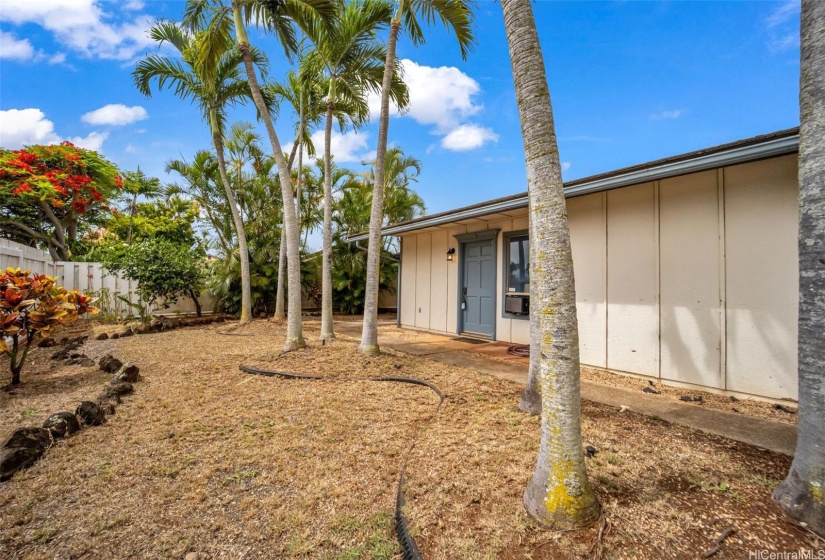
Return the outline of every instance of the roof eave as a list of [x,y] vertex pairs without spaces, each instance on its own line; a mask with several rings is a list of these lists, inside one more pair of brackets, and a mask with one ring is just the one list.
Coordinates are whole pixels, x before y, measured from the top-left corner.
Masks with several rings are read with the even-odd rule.
[[[688,159],[662,162],[653,162],[650,166],[631,168],[625,173],[603,175],[573,181],[564,187],[565,198],[569,198],[708,170],[742,164],[775,157],[797,153],[799,146],[799,135],[798,133],[767,140],[759,143],[733,146],[721,151],[702,154]],[[426,216],[410,221],[383,228],[382,236],[397,235],[416,230],[448,224],[459,221],[528,207],[527,192],[523,194],[493,201],[489,204],[480,204],[430,216]],[[346,239],[350,242],[368,239],[370,232],[362,232]]]

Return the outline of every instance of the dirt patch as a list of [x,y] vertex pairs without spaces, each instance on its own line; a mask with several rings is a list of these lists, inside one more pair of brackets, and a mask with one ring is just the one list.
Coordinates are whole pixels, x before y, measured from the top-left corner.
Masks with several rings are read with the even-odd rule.
[[[697,558],[729,524],[737,529],[714,558],[743,558],[753,549],[792,550],[812,547],[807,535],[786,520],[770,500],[770,488],[787,473],[789,458],[598,404],[584,404],[584,442],[598,449],[587,468],[605,511],[601,526],[556,536],[540,529],[523,512],[522,494],[533,469],[538,443],[538,419],[516,411],[519,386],[466,369],[388,351],[371,359],[357,354],[357,344],[344,336],[321,347],[317,325],[309,322],[304,331],[311,348],[282,355],[284,325],[258,321],[234,331],[239,337],[217,335],[229,325],[215,325],[116,340],[87,342],[82,351],[93,357],[109,352],[140,365],[143,380],[104,427],[86,429],[49,450],[42,461],[0,487],[0,558],[181,558],[189,552],[200,552],[199,558],[401,558],[392,532],[395,485],[408,440],[419,434],[408,468],[407,511],[413,533],[427,559],[496,558],[588,558],[600,551],[604,558]],[[32,368],[22,374],[25,390],[15,395],[15,411],[33,401],[52,412],[49,399],[63,398],[58,380],[70,373]],[[435,383],[447,396],[440,414],[430,422],[437,399],[427,388],[350,379],[386,375],[414,376]],[[338,381],[291,381],[246,375],[236,369],[240,362],[267,369],[344,378]],[[1,430],[36,422],[33,416],[23,423],[4,405]],[[35,386],[27,384],[48,375],[53,381]],[[90,395],[100,389],[87,380]]]
[[684,396],[688,396],[692,398],[701,397],[704,402],[694,406],[700,406],[758,417],[794,425],[797,425],[796,403],[790,402],[783,404],[780,408],[773,404],[753,399],[740,399],[693,389],[674,388],[657,382],[652,384],[646,379],[617,374],[596,368],[588,367],[581,367],[582,379],[601,384],[641,391],[648,387],[656,388],[662,398],[678,401]]

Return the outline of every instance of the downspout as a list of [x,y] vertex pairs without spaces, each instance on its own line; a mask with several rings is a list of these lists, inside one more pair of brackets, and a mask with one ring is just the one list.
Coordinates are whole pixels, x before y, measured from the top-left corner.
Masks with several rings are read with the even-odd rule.
[[[401,257],[401,252],[399,252],[399,258],[397,258],[388,253],[384,253],[382,252],[381,257],[389,260],[398,264],[397,277],[397,293],[396,297],[397,301],[396,306],[396,325],[399,329],[401,325],[400,313],[401,307],[400,308],[401,298],[401,269],[402,265],[400,255]],[[360,246],[360,241],[354,241],[356,248],[364,252],[368,253],[368,248]],[[351,241],[347,241],[347,243],[354,243]]]

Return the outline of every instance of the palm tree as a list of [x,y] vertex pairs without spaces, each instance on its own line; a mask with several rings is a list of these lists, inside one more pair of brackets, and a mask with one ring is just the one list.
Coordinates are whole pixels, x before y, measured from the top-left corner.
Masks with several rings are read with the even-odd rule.
[[799,173],[800,191],[799,255],[800,265],[798,337],[799,413],[797,448],[788,476],[774,491],[773,496],[789,516],[807,524],[810,529],[825,538],[825,336],[825,238],[825,142],[822,137],[825,130],[825,60],[825,4],[818,0],[801,0],[800,125]]
[[[188,32],[173,22],[159,21],[154,24],[148,35],[159,44],[169,43],[181,54],[181,62],[158,55],[151,55],[139,62],[133,72],[134,82],[143,95],[152,96],[151,83],[155,81],[159,91],[169,86],[181,98],[190,100],[198,105],[210,128],[218,162],[218,168],[232,216],[240,254],[242,281],[242,299],[241,324],[250,321],[252,303],[248,251],[243,222],[227,176],[223,139],[226,106],[244,103],[250,98],[249,85],[241,78],[239,67],[242,60],[240,54],[227,49],[217,53],[215,58],[204,62],[199,61],[198,56],[203,44],[208,40],[208,31]],[[256,65],[266,66],[266,56],[255,50],[252,55]]]
[[532,369],[539,369],[542,407],[541,441],[536,468],[525,492],[524,501],[528,513],[540,523],[558,531],[581,527],[599,518],[600,506],[587,478],[581,441],[580,411],[579,347],[572,256],[565,200],[549,90],[530,0],[502,0],[502,4],[526,158],[530,213],[531,343]]
[[[303,161],[304,145],[309,156],[313,157],[315,153],[314,145],[311,139],[311,128],[320,124],[324,110],[320,87],[313,87],[319,84],[313,84],[308,87],[295,71],[290,71],[285,82],[277,82],[265,86],[266,93],[275,101],[278,108],[283,101],[290,104],[299,116],[295,131],[295,138],[288,162],[288,166],[291,172],[296,151],[298,155],[298,170],[303,169]],[[276,294],[276,304],[274,317],[277,321],[285,319],[284,304],[284,292],[283,273],[285,266],[286,246],[283,239],[280,244],[278,283]],[[298,224],[298,234],[300,239],[301,223],[302,193],[301,173],[299,170],[295,192],[297,200],[296,211],[296,220]]]
[[[198,28],[211,16],[209,24],[210,40],[204,44],[199,56],[203,60],[212,59],[232,41],[231,31],[234,27],[237,46],[243,60],[249,86],[259,117],[264,123],[278,168],[283,201],[294,200],[289,169],[266,101],[255,70],[253,52],[245,26],[251,21],[263,26],[276,35],[289,57],[296,52],[298,43],[295,31],[295,24],[304,28],[310,25],[328,25],[334,16],[336,3],[331,0],[232,0],[230,7],[224,6],[223,0],[187,0],[185,21],[189,25]],[[284,229],[286,233],[289,303],[289,316],[284,350],[289,352],[306,346],[302,333],[301,312],[301,278],[298,224],[294,205],[284,204]]]
[[388,135],[389,113],[389,92],[396,66],[396,46],[402,23],[415,46],[425,41],[423,30],[418,20],[419,15],[429,24],[439,20],[455,33],[463,59],[467,57],[475,41],[472,29],[473,15],[471,9],[474,0],[398,0],[396,10],[391,22],[386,52],[386,59],[382,83],[380,116],[371,217],[369,228],[368,257],[364,317],[359,352],[369,355],[379,354],[380,350],[377,340],[378,282],[378,273],[380,258],[382,214],[383,207],[382,203]]
[[[391,6],[382,0],[362,0],[343,5],[334,27],[326,28],[319,25],[308,29],[308,37],[315,47],[306,55],[304,70],[307,76],[315,76],[321,71],[326,75],[328,82],[326,105],[325,149],[324,158],[325,166],[324,215],[323,238],[321,340],[334,338],[332,315],[332,284],[331,261],[332,239],[331,140],[334,114],[340,103],[346,105],[353,124],[356,128],[369,118],[367,95],[369,91],[378,91],[381,84],[386,49],[376,41],[375,33],[388,24],[391,16]],[[388,94],[401,106],[407,106],[407,88],[397,79],[388,86]]]
[[137,205],[137,200],[138,196],[143,196],[149,199],[156,198],[162,194],[163,189],[158,178],[151,178],[142,173],[138,165],[137,171],[133,173],[126,173],[123,182],[123,190],[133,195],[129,210],[130,212],[127,239],[127,243],[131,245],[132,239],[132,228]]
[[209,151],[199,150],[195,155],[191,163],[184,160],[170,160],[166,165],[166,172],[176,171],[186,182],[186,184],[171,183],[167,187],[166,192],[167,196],[183,195],[196,201],[200,209],[204,212],[206,220],[212,227],[212,231],[217,237],[217,241],[225,254],[232,254],[232,237],[234,230],[231,214],[222,188],[219,184],[220,178],[217,169],[218,165],[216,159]]
[[251,182],[249,177],[245,177],[245,169],[254,162],[261,160],[262,153],[258,144],[260,140],[259,136],[255,133],[252,124],[245,122],[235,122],[231,127],[225,142],[231,165],[237,183],[236,192],[242,217],[249,218],[245,202],[245,185]]
[[[333,276],[337,308],[346,313],[359,313],[363,311],[366,274],[366,255],[361,247],[343,241],[343,236],[366,229],[370,219],[374,174],[371,170],[341,182],[340,195],[335,204],[333,219],[335,223],[334,266]],[[391,148],[387,154],[387,170],[385,186],[384,207],[385,224],[389,225],[411,219],[424,213],[424,202],[410,187],[420,172],[420,162],[414,158],[405,156],[400,148]],[[391,288],[398,272],[395,259],[384,258],[380,261],[379,282],[381,289]],[[395,238],[389,237],[384,238],[383,248],[386,253],[393,253]]]

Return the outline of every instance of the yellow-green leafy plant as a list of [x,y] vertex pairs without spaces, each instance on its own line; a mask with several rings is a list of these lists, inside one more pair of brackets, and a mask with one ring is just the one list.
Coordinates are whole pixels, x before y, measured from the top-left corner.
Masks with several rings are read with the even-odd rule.
[[20,384],[20,373],[32,344],[37,337],[49,338],[63,325],[73,322],[81,315],[99,312],[93,305],[94,299],[78,291],[69,291],[62,287],[56,285],[56,278],[41,274],[33,274],[28,270],[22,270],[18,268],[8,268],[4,271],[0,271],[0,329],[3,353],[9,357],[12,378],[11,385]]

